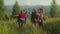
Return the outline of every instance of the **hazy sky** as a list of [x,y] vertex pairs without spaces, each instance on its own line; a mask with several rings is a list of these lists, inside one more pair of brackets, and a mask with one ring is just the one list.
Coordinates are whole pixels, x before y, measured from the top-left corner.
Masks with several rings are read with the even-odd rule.
[[[21,4],[22,6],[25,5],[50,5],[52,1],[53,0],[17,0],[20,6]],[[16,0],[4,0],[5,5],[14,5],[14,4]],[[60,0],[56,0],[58,5],[60,4]]]

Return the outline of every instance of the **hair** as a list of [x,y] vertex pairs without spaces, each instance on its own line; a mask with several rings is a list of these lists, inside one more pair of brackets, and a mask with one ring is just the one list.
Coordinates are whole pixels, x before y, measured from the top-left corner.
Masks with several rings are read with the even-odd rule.
[[25,10],[23,8],[20,13],[23,13]]
[[21,12],[22,14],[22,11]]
[[33,12],[36,12],[35,8],[34,10],[33,8]]
[[43,13],[43,9],[41,8],[39,8],[38,11],[41,10],[42,10],[42,14]]

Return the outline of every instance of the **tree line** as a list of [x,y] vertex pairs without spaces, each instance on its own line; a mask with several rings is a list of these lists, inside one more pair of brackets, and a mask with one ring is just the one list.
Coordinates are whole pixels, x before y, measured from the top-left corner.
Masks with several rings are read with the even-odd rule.
[[[4,8],[6,8],[4,4],[4,0],[0,0],[0,20],[2,20],[11,19],[9,17],[19,14],[21,12],[20,5],[19,7],[17,0],[13,6],[13,11],[10,16],[6,14],[6,9]],[[51,6],[50,9],[50,14],[51,18],[58,17],[58,9],[57,5],[56,0],[52,0]]]

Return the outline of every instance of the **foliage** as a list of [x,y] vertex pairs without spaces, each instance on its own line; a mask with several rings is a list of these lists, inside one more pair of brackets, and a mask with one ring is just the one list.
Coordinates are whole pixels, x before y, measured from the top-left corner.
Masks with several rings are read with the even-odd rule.
[[11,20],[12,18],[10,13],[6,13],[5,16],[5,20]]
[[16,1],[13,7],[13,10],[12,15],[16,15],[20,13],[20,6],[19,6],[17,1]]
[[5,11],[4,0],[0,0],[0,20],[5,19]]
[[[29,34],[33,34],[33,32],[34,30],[31,25],[33,24],[30,23],[30,19],[27,19],[27,23],[25,24],[23,29],[21,33],[18,28],[18,23],[15,23],[18,21],[15,19],[11,19],[13,20],[4,21],[0,21],[0,34],[26,34],[24,33]],[[46,19],[46,20],[44,24],[44,25],[46,29],[47,30],[52,34],[60,34],[60,18],[50,18]],[[39,27],[36,27],[36,31],[34,33],[37,34],[38,33],[38,29],[37,28]],[[42,31],[40,32],[43,33]],[[41,30],[43,29],[39,29]],[[26,26],[25,27],[25,25],[26,25]]]
[[57,4],[55,0],[53,0],[53,1],[51,5],[51,9],[50,13],[51,17],[57,17],[58,15],[58,13]]

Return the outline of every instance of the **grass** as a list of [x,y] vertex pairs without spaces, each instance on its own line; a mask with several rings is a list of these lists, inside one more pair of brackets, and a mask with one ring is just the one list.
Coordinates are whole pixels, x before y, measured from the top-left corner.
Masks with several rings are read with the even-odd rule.
[[[0,34],[34,34],[32,33],[37,34],[38,32],[38,25],[36,28],[35,32],[34,32],[29,19],[27,19],[27,22],[22,31],[22,32],[19,31],[18,26],[17,20],[13,19],[12,20],[4,21],[0,21]],[[51,34],[60,34],[59,31],[60,33],[60,18],[49,18],[45,20],[44,23],[44,24],[46,31],[49,31],[50,33]],[[40,29],[42,34],[43,34],[43,33],[42,29]]]
[[45,26],[46,30],[50,32],[50,34],[60,34],[60,18],[50,18],[45,21]]

